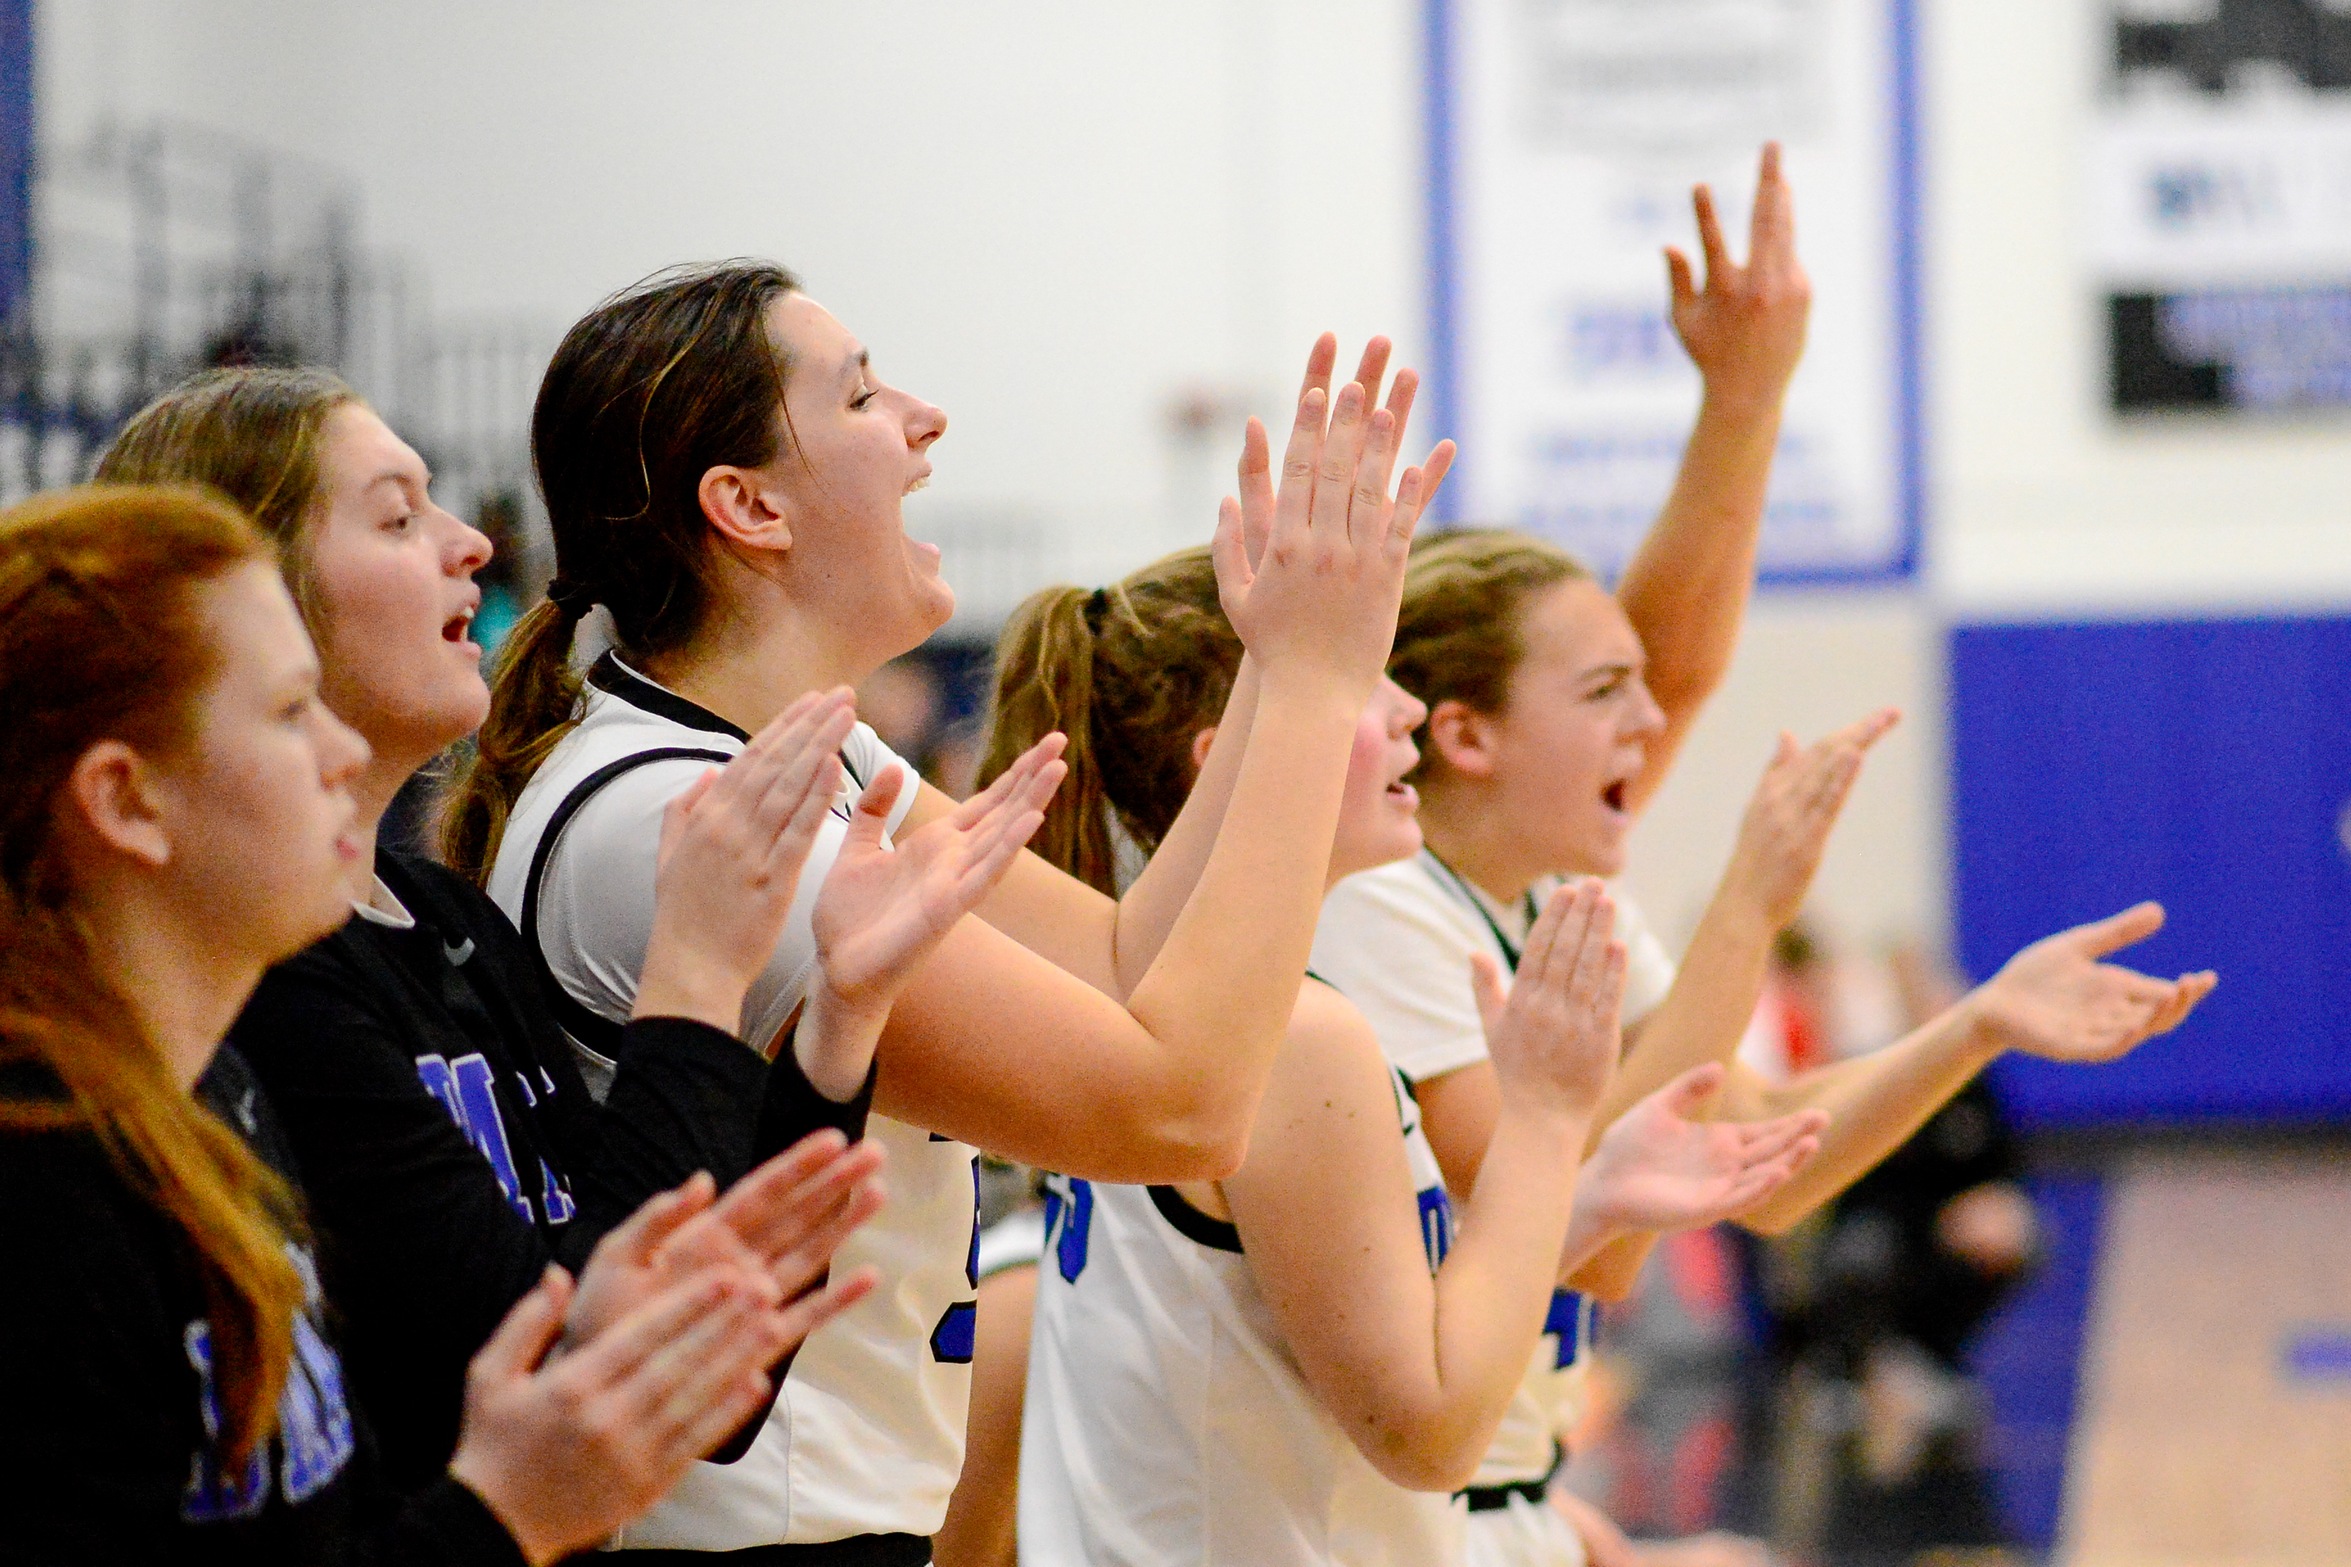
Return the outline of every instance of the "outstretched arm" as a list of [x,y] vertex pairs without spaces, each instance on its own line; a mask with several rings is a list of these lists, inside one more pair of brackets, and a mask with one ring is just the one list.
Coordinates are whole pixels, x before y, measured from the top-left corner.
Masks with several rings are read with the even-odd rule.
[[1657,522],[1623,577],[1617,596],[1648,652],[1647,684],[1668,718],[1666,733],[1650,745],[1645,769],[1628,791],[1635,808],[1655,794],[1703,704],[1727,672],[1754,577],[1756,548],[1786,389],[1802,353],[1811,289],[1796,253],[1793,206],[1776,143],[1763,151],[1746,265],[1732,262],[1708,188],[1697,187],[1694,203],[1706,273],[1702,288],[1682,251],[1667,250],[1674,327],[1704,379],[1701,407],[1672,492]]
[[2091,1063],[2115,1060],[2145,1040],[2176,1028],[2217,982],[2211,972],[2190,973],[2165,982],[2100,959],[2156,933],[2165,918],[2161,907],[2148,902],[2099,922],[2058,933],[2021,951],[1996,975],[1938,1018],[1881,1052],[1802,1075],[1779,1088],[1735,1070],[1718,1109],[1731,1116],[1805,1108],[1825,1109],[1832,1118],[1819,1158],[1741,1221],[1768,1234],[1783,1231],[1859,1178],[1905,1141],[1989,1063],[2010,1049],[2059,1061]]

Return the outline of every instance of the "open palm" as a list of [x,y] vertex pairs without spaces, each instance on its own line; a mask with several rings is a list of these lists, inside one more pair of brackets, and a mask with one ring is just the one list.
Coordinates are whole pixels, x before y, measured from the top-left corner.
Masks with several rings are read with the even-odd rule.
[[824,984],[842,1002],[865,1010],[886,1006],[936,944],[989,893],[1042,822],[1044,807],[1068,769],[1059,759],[1065,739],[1054,733],[1035,745],[983,791],[948,815],[891,843],[886,840],[888,816],[905,782],[902,768],[892,768],[868,786],[857,803],[845,839],[813,911],[812,922]]
[[2023,950],[1965,1002],[2005,1048],[2062,1061],[2093,1063],[2114,1060],[2146,1039],[2177,1027],[2217,982],[2209,970],[2163,981],[2100,959],[2155,934],[2165,922],[2161,906],[2147,902],[2104,920],[2055,934]]
[[1816,1153],[1829,1116],[1815,1109],[1756,1123],[1710,1123],[1696,1118],[1721,1083],[1725,1069],[1712,1063],[1693,1069],[1634,1105],[1607,1130],[1579,1179],[1578,1201],[1595,1205],[1597,1217],[1626,1230],[1661,1231],[1699,1227],[1741,1214],[1785,1183]]

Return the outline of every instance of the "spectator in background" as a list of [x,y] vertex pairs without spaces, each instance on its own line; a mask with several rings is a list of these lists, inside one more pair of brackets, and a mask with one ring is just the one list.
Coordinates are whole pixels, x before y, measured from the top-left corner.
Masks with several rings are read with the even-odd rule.
[[958,800],[968,797],[980,758],[978,725],[957,717],[955,695],[945,671],[922,651],[901,656],[876,671],[857,689],[858,712],[893,751],[913,764],[927,782]]
[[527,581],[528,550],[522,497],[512,489],[486,490],[477,503],[474,525],[493,544],[492,558],[474,577],[482,598],[471,627],[472,638],[483,648],[483,667],[491,667],[506,636],[517,621],[543,597],[543,583]]

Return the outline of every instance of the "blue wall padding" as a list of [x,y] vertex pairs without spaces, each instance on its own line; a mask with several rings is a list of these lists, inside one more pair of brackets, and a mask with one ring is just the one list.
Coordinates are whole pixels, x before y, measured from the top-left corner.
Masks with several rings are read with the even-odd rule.
[[2183,1029],[2108,1067],[2066,1067],[2011,1057],[1996,1070],[2003,1098],[2027,1127],[2245,1119],[2302,1122],[2351,1118],[2351,852],[2344,844],[2351,801],[2351,618],[1965,626],[1953,632],[1950,659],[1957,932],[1963,966],[1981,980],[2032,939],[2152,897],[2167,905],[2170,925],[2126,958],[2156,973],[2215,968],[2221,987]]
[[28,292],[32,257],[33,71],[32,0],[0,0],[0,328],[5,328]]

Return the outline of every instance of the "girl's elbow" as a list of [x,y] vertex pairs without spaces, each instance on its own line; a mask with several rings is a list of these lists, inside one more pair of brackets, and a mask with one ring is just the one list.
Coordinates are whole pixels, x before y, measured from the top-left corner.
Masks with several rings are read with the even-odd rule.
[[1404,1489],[1420,1492],[1451,1493],[1471,1484],[1491,1442],[1491,1433],[1478,1434],[1426,1428],[1394,1428],[1381,1432],[1378,1440],[1364,1446],[1365,1456],[1386,1479]]

